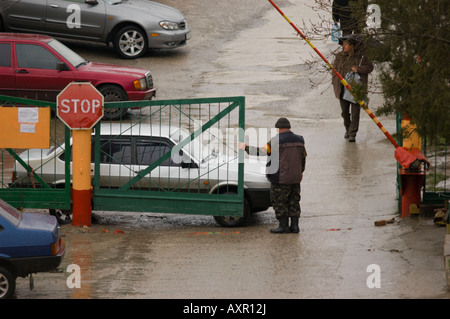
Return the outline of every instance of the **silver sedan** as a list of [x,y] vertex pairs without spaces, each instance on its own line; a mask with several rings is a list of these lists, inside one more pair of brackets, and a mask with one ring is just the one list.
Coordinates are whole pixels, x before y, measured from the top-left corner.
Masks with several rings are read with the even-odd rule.
[[166,49],[175,48],[185,45],[190,37],[190,30],[182,13],[174,8],[152,1],[140,0],[26,0],[2,0],[0,4],[0,31],[8,31],[47,34],[56,37],[102,42],[107,44],[111,43],[119,55],[124,58],[137,58],[143,55],[148,48],[157,49]]

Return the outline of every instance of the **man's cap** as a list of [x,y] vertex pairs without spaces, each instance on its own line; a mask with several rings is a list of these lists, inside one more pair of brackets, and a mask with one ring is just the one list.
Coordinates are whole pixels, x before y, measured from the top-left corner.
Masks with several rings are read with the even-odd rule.
[[280,129],[284,128],[286,129],[290,129],[291,127],[289,120],[286,118],[283,117],[278,119],[275,125],[275,128],[279,128]]

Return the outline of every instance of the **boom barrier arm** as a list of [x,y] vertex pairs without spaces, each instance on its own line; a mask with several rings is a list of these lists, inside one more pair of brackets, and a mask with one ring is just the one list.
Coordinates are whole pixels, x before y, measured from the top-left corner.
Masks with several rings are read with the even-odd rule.
[[[353,96],[357,99],[350,85],[337,71],[328,61],[321,53],[309,40],[300,30],[281,10],[272,0],[268,0],[272,5],[285,19],[296,31],[311,47],[322,59],[327,65],[335,74],[339,79],[344,86],[351,92]],[[391,135],[384,127],[371,111],[365,103],[365,102],[358,99],[358,102],[375,123],[385,135],[395,148],[398,149],[399,147],[398,143],[394,139]]]

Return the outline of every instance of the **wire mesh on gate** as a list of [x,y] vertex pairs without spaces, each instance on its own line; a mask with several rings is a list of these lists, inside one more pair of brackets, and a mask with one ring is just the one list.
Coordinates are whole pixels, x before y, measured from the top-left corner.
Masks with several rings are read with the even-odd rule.
[[[65,144],[70,144],[70,131],[54,115],[50,120],[50,149],[36,149],[2,148],[0,156],[1,163],[0,186],[0,197],[15,207],[31,208],[70,209],[70,171],[69,166],[70,152],[65,152]],[[0,96],[0,105],[4,107],[25,108],[38,108],[42,107],[50,108],[53,112],[56,108],[55,103],[4,96]]]
[[449,144],[444,141],[437,141],[431,144],[430,144],[425,141],[424,146],[424,153],[430,161],[431,165],[427,173],[424,185],[424,201],[443,200],[447,201],[450,200],[450,155]]
[[[103,121],[96,128],[92,158],[98,158],[95,171],[99,173],[94,180],[94,189],[107,189],[194,193],[227,192],[232,187],[237,193],[239,185],[238,167],[239,157],[237,146],[239,135],[239,127],[243,128],[243,105],[239,108],[240,104],[233,99],[209,99],[158,101],[151,101],[150,106],[140,103],[138,108],[132,108],[127,116],[118,121]],[[120,107],[120,104],[111,104],[104,107]]]
[[[59,186],[59,183],[64,183],[64,151],[66,139],[68,132],[65,126],[54,115],[50,120],[50,149],[37,149],[1,148],[1,179],[0,184],[2,188],[55,188]],[[40,107],[46,107],[55,108],[54,103],[2,96],[0,100],[1,107],[33,108]],[[58,164],[62,164],[63,172],[57,169]]]

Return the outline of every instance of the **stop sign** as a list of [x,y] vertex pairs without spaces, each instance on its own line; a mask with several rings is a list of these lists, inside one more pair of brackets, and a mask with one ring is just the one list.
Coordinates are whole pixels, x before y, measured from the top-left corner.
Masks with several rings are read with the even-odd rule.
[[104,113],[103,107],[104,103],[104,97],[90,82],[71,82],[57,97],[57,115],[70,129],[90,129],[103,117]]

